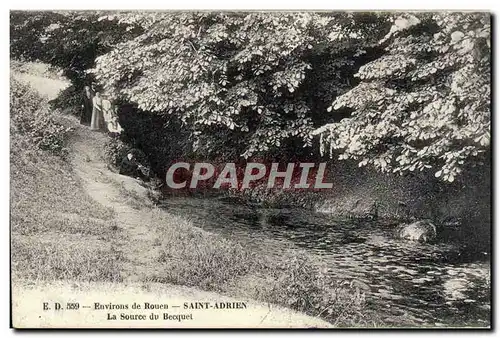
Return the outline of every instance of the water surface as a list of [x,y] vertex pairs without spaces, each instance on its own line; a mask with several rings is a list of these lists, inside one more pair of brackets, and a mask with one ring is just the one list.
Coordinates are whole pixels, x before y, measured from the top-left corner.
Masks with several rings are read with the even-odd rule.
[[254,248],[280,260],[282,249],[305,251],[318,262],[326,264],[331,275],[343,279],[353,279],[364,282],[369,286],[368,297],[369,306],[380,314],[388,325],[411,323],[415,325],[448,326],[489,326],[490,307],[489,290],[490,268],[488,252],[476,246],[471,246],[449,234],[432,244],[415,243],[398,239],[393,236],[395,227],[373,221],[362,221],[339,219],[327,215],[301,209],[267,209],[232,203],[214,199],[186,198],[167,198],[161,205],[170,212],[191,219],[195,225]]

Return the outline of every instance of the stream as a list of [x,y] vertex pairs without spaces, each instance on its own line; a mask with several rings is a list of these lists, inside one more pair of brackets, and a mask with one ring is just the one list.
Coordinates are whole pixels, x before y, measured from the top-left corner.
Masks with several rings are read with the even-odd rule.
[[469,246],[450,235],[446,238],[440,238],[434,243],[416,243],[398,239],[393,236],[394,227],[374,221],[346,220],[302,209],[268,209],[233,203],[212,198],[170,197],[161,203],[168,212],[191,219],[196,226],[254,248],[279,260],[281,251],[286,250],[305,252],[316,261],[327,265],[329,273],[336,278],[353,279],[366,283],[370,289],[367,293],[368,307],[380,314],[387,325],[399,325],[410,322],[412,326],[490,326],[490,257],[488,252],[475,246]]

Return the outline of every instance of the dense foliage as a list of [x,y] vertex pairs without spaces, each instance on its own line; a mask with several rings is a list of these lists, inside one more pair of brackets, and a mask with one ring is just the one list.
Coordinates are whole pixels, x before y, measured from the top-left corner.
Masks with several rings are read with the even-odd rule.
[[10,49],[11,57],[21,60],[34,61],[41,61],[64,71],[62,75],[69,79],[72,85],[64,90],[58,98],[51,102],[54,108],[66,110],[69,106],[75,114],[80,114],[81,98],[81,93],[84,85],[90,83],[94,80],[87,70],[94,66],[96,57],[110,51],[114,45],[131,37],[138,32],[116,22],[112,22],[99,20],[102,13],[91,11],[61,11],[57,12],[45,11],[10,11]]
[[52,111],[48,109],[46,101],[32,88],[28,85],[20,82],[11,76],[10,83],[10,100],[11,132],[13,144],[12,149],[17,150],[17,141],[23,140],[21,147],[31,146],[36,149],[47,150],[54,154],[63,155],[65,148],[65,137],[68,130],[56,121]]
[[[371,165],[382,171],[403,173],[432,168],[436,176],[451,182],[469,163],[479,163],[490,147],[490,15],[474,13],[339,13],[187,12],[103,13],[89,12],[11,12],[11,56],[39,60],[62,67],[74,86],[66,91],[59,105],[74,104],[84,82],[95,78],[107,95],[128,107],[120,112],[122,122],[129,124],[121,138],[132,146],[150,150],[151,161],[163,166],[161,158],[190,154],[200,157],[230,159],[264,157],[277,160],[318,159],[321,154],[358,161],[360,166]],[[319,145],[313,138],[319,134]]]
[[338,123],[329,124],[316,131],[321,134],[323,150],[341,150],[340,159],[357,159],[360,166],[371,164],[381,171],[400,172],[422,170],[436,166],[435,175],[451,183],[468,162],[475,162],[474,158],[490,151],[490,18],[488,14],[463,13],[426,13],[396,17],[390,30],[378,44],[386,49],[382,56],[360,67],[356,75],[361,81],[357,86],[335,99],[330,109],[352,108],[352,115]]
[[[350,69],[362,55],[358,46],[376,42],[380,28],[385,22],[376,14],[256,13],[204,13],[154,13],[143,15],[122,15],[119,22],[140,25],[144,28],[144,34],[118,45],[110,52],[97,58],[96,67],[93,72],[109,94],[134,103],[142,110],[170,116],[181,121],[190,132],[194,150],[206,154],[225,152],[232,156],[276,155],[288,147],[292,151],[312,144],[312,129],[325,118],[323,112],[331,99],[349,88]],[[106,18],[116,20],[114,15]]]

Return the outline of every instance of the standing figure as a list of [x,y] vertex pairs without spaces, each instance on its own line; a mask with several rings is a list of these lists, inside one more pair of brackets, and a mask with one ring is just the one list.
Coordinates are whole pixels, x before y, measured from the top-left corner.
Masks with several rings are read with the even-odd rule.
[[95,131],[101,129],[99,128],[103,127],[102,123],[103,119],[102,104],[102,99],[100,93],[101,92],[96,92],[92,102],[93,102],[93,108],[91,122],[90,128]]
[[105,126],[107,127],[108,132],[110,136],[116,136],[122,132],[123,130],[119,123],[118,118],[116,111],[116,106],[109,100],[103,99],[102,103],[103,109],[103,114],[105,122]]
[[93,108],[92,99],[93,101],[93,96],[91,90],[89,86],[85,86],[84,88],[83,97],[83,110],[81,115],[80,122],[82,124],[89,125],[91,121],[92,112]]

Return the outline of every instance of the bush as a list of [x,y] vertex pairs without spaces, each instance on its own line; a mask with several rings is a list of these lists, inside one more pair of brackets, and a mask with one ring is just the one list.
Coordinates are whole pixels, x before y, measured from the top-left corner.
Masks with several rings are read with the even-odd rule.
[[57,109],[74,115],[80,117],[83,111],[82,104],[83,106],[83,94],[82,96],[83,89],[79,89],[73,85],[72,85],[61,91],[57,97],[49,102],[52,109],[57,110]]
[[108,138],[105,145],[104,152],[106,161],[110,164],[114,166],[119,166],[121,161],[130,149],[130,147],[123,142],[117,138]]
[[55,121],[54,113],[48,109],[46,101],[32,88],[28,85],[22,83],[11,76],[10,104],[11,118],[11,134],[21,134],[28,143],[33,145],[40,149],[48,151],[54,154],[62,155],[66,152],[64,147],[66,135],[69,130]]

